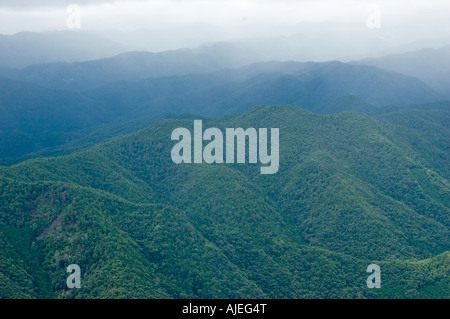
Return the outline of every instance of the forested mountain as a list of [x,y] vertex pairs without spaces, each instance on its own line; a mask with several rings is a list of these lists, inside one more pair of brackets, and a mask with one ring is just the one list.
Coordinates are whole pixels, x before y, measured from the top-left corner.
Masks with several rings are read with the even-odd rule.
[[[450,103],[442,102],[420,106],[413,106],[371,117],[362,113],[345,112],[331,115],[318,115],[297,106],[257,106],[240,115],[203,120],[204,126],[224,129],[228,127],[278,127],[280,132],[280,169],[276,175],[261,175],[256,164],[173,164],[170,155],[174,142],[170,138],[173,128],[185,127],[192,131],[194,117],[180,117],[161,121],[130,135],[114,138],[79,152],[64,156],[32,159],[13,166],[0,168],[0,277],[0,297],[49,297],[72,298],[121,297],[152,298],[248,298],[252,297],[287,298],[450,298],[450,188],[448,170],[448,144],[450,133]],[[66,289],[66,266],[72,263],[80,265],[82,272],[82,289]],[[380,264],[382,274],[382,288],[368,290],[366,267],[372,263]]]
[[[283,62],[271,62],[259,63],[234,69],[226,69],[210,73],[181,75],[151,78],[135,82],[126,80],[135,79],[151,75],[150,68],[155,76],[176,70],[181,73],[195,70],[198,64],[189,64],[178,55],[172,57],[178,64],[157,64],[156,70],[153,59],[145,60],[148,54],[118,56],[112,59],[67,65],[76,70],[76,65],[84,66],[79,70],[82,82],[89,86],[96,86],[109,81],[122,80],[85,91],[45,88],[40,85],[26,82],[0,78],[0,158],[13,158],[34,152],[72,142],[80,138],[84,139],[98,127],[138,119],[154,119],[163,114],[171,113],[175,114],[190,113],[215,117],[230,113],[241,113],[258,104],[297,105],[307,109],[323,113],[335,113],[347,110],[362,111],[375,114],[378,107],[388,105],[402,106],[413,103],[423,103],[439,100],[440,96],[417,79],[369,66],[354,65],[337,62],[315,63]],[[48,73],[39,71],[35,75],[44,82]],[[197,55],[192,55],[207,69],[209,65]],[[58,83],[64,82],[61,76],[55,76],[53,80]],[[177,65],[187,63],[184,71],[177,69]],[[164,70],[158,73],[158,68]]]

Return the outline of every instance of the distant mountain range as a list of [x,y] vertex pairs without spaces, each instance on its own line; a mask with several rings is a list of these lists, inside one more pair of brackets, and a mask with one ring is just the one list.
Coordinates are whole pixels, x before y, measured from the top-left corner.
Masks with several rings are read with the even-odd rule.
[[[220,116],[227,113],[241,113],[256,105],[263,104],[297,105],[313,111],[331,113],[348,110],[375,112],[377,108],[388,105],[402,106],[439,100],[441,96],[417,79],[369,66],[354,65],[337,62],[316,63],[282,62],[265,62],[242,67],[201,74],[162,76],[173,73],[187,73],[197,69],[191,58],[195,58],[205,71],[219,67],[208,65],[201,57],[189,52],[185,55],[178,51],[167,55],[156,55],[148,53],[128,53],[109,59],[71,64],[61,64],[40,65],[23,69],[24,74],[31,70],[34,78],[20,75],[20,81],[0,78],[0,157],[5,158],[17,157],[46,148],[60,145],[85,136],[99,126],[106,125],[122,118],[128,120],[172,114],[193,113],[205,116]],[[59,88],[64,81],[61,75],[72,77],[71,90]],[[40,81],[46,83],[50,88],[39,86]],[[177,68],[175,64],[186,65],[185,69]],[[50,70],[56,68],[51,72],[38,71],[38,69]],[[154,77],[136,81],[131,81],[150,76]],[[166,59],[175,63],[161,63]],[[351,100],[342,98],[352,96]]]
[[0,67],[21,68],[36,64],[59,62],[77,62],[111,57],[118,54],[133,51],[161,52],[168,51],[176,51],[183,48],[197,48],[196,51],[215,51],[218,56],[227,57],[232,52],[247,52],[246,58],[249,63],[278,60],[278,61],[321,62],[336,60],[343,62],[358,60],[367,57],[381,57],[390,54],[399,54],[424,48],[438,48],[450,44],[450,37],[428,38],[405,43],[403,37],[393,37],[390,29],[374,29],[362,28],[358,25],[332,25],[325,23],[315,23],[311,29],[311,23],[301,23],[281,37],[275,29],[260,36],[250,33],[226,34],[219,28],[209,25],[197,25],[160,29],[143,29],[131,31],[109,30],[65,30],[49,32],[22,32],[10,35],[0,35]]
[[[422,44],[427,44],[432,48],[417,50],[419,43],[403,45],[403,50],[384,43],[382,39],[366,33],[355,33],[353,37],[343,37],[337,33],[325,33],[311,38],[301,34],[285,37],[240,40],[207,44],[193,49],[179,49],[155,53],[143,51],[126,52],[131,47],[145,47],[145,40],[142,45],[120,44],[111,40],[105,34],[69,31],[41,33],[24,32],[13,35],[0,35],[0,76],[20,81],[33,82],[45,87],[78,90],[85,90],[120,81],[137,81],[153,77],[206,73],[217,71],[226,68],[234,68],[258,62],[281,61],[327,61],[331,60],[350,61],[352,55],[366,56],[371,54],[377,56],[384,52],[376,49],[384,46],[386,52],[402,52],[375,58],[367,58],[350,63],[374,66],[417,78],[446,98],[450,97],[449,67],[450,45],[439,47],[438,43],[448,43],[449,39],[434,39]],[[368,51],[356,53],[357,48],[363,48]],[[119,38],[126,42],[126,35],[122,34]],[[143,33],[136,38],[146,38]],[[404,53],[408,48],[413,51]],[[153,31],[150,37],[156,36]]]
[[152,77],[159,77],[213,72],[226,68],[242,66],[255,61],[250,51],[230,51],[225,44],[213,48],[201,49],[188,49],[169,51],[159,53],[143,52],[127,52],[110,58],[74,63],[58,63],[40,64],[29,66],[23,69],[16,69],[6,68],[0,69],[0,75],[16,80],[36,83],[45,87],[76,90],[85,90],[120,81],[137,81]]
[[427,84],[436,91],[447,98],[450,98],[450,45],[437,49],[424,49],[401,54],[396,54],[374,59],[365,59],[358,62],[358,64],[371,65],[384,69],[415,77]]
[[0,67],[21,68],[31,65],[54,62],[70,62],[83,61],[103,58],[113,56],[128,50],[122,45],[98,35],[92,33],[79,31],[57,31],[41,33],[29,32],[22,32],[12,35],[0,35]]

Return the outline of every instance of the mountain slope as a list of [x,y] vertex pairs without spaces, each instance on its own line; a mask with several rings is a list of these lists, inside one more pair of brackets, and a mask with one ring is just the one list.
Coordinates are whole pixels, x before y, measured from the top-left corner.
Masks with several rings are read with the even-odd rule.
[[[5,230],[3,252],[14,249],[26,257],[7,260],[28,276],[17,278],[9,274],[3,274],[19,288],[1,291],[4,296],[19,296],[31,289],[50,287],[50,292],[59,297],[176,297],[230,298],[239,297],[305,298],[448,297],[448,252],[450,248],[450,182],[430,160],[391,124],[397,117],[396,113],[383,115],[381,120],[355,113],[342,113],[334,115],[318,115],[294,106],[263,106],[253,108],[242,115],[214,120],[204,120],[204,127],[280,127],[280,171],[273,175],[261,175],[257,164],[174,164],[170,157],[172,129],[179,127],[192,129],[193,119],[167,119],[128,136],[115,138],[80,152],[66,156],[30,160],[8,168],[0,168],[2,213],[0,225],[16,231],[30,229],[30,242],[20,246]],[[65,291],[65,268],[70,263],[78,263],[85,271],[86,290]],[[365,286],[366,268],[372,262],[382,266],[383,284],[381,290],[370,290]],[[412,116],[416,113],[449,113],[448,104],[405,110],[403,116]],[[40,254],[41,275],[32,274],[20,261]],[[418,122],[416,134],[426,133],[430,123]],[[436,125],[432,128],[445,136],[447,127]],[[41,284],[30,284],[30,278],[43,278]],[[154,283],[147,290],[141,285],[142,281]],[[39,289],[28,293],[39,297]],[[437,116],[435,122],[443,121],[443,116]],[[130,274],[123,271],[133,266]]]
[[[250,65],[240,68],[223,70],[212,73],[153,78],[135,82],[117,82],[84,92],[44,88],[35,84],[4,79],[0,79],[0,158],[13,158],[66,143],[73,144],[76,140],[86,138],[93,130],[103,127],[106,131],[115,132],[114,126],[140,119],[148,122],[160,118],[165,114],[195,113],[200,115],[217,117],[229,113],[241,113],[256,105],[269,104],[297,105],[314,111],[332,113],[348,110],[362,110],[369,113],[377,113],[377,108],[386,105],[402,106],[413,103],[422,103],[438,100],[439,96],[418,80],[372,67],[351,65],[338,62],[319,63],[270,62]],[[103,65],[97,61],[92,61],[91,72],[101,81],[105,80],[101,72],[97,74],[97,66],[113,72],[115,62],[105,60]],[[125,70],[133,77],[134,71],[124,67],[119,73]],[[144,75],[148,70],[133,64]],[[352,100],[342,99],[347,96],[355,96]],[[132,62],[127,57],[125,65]],[[186,64],[191,69],[196,65]],[[106,81],[114,81],[113,76]]]

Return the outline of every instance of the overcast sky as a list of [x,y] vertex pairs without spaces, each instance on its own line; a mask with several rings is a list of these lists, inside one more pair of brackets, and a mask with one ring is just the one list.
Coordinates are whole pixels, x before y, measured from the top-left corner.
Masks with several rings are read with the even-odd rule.
[[304,27],[305,23],[320,22],[331,26],[336,23],[362,29],[367,27],[367,19],[373,12],[373,5],[380,9],[381,28],[388,32],[407,37],[438,37],[450,35],[450,0],[392,0],[386,1],[346,0],[342,1],[330,0],[189,0],[130,0],[112,1],[96,0],[92,1],[84,0],[75,1],[61,0],[14,0],[10,1],[0,0],[0,33],[10,34],[22,31],[46,31],[67,29],[67,21],[69,17],[68,6],[74,2],[80,7],[81,30],[120,30],[127,31],[139,29],[158,29],[197,25],[210,25],[213,30],[220,30],[224,33],[229,32],[228,36],[235,36],[239,34],[243,36],[265,35],[269,33],[295,33],[295,27],[300,25]]

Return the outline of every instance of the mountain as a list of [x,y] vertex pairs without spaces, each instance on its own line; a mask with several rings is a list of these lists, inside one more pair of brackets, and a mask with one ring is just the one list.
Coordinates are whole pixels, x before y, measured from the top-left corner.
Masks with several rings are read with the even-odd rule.
[[0,35],[0,67],[17,68],[23,68],[29,65],[56,62],[67,62],[84,61],[103,58],[113,56],[126,51],[125,46],[90,32],[76,31],[56,31],[52,32],[37,33],[33,32],[22,32],[11,35]]
[[437,170],[441,175],[448,179],[450,178],[450,166],[448,165],[450,126],[450,115],[448,112],[448,102],[439,102],[430,104],[414,106],[410,108],[403,108],[389,114],[382,114],[378,116],[378,119],[391,127],[394,132],[408,142],[415,152],[420,153],[421,157]]
[[137,81],[149,78],[212,72],[225,68],[238,67],[255,62],[255,52],[243,48],[230,46],[225,43],[218,43],[213,46],[207,46],[196,49],[180,49],[154,53],[143,51],[138,51],[122,53],[112,57],[88,61],[68,63],[48,63],[31,65],[21,69],[9,68],[0,68],[0,75],[14,80],[35,83],[45,87],[56,89],[84,90],[96,88],[107,84],[122,81]]
[[[361,24],[341,23],[334,23],[326,22],[299,22],[288,31],[286,24],[282,31],[273,25],[262,34],[255,34],[251,28],[235,30],[234,34],[223,34],[224,30],[212,25],[196,25],[159,29],[143,29],[131,31],[112,30],[96,31],[99,35],[121,44],[131,51],[142,51],[159,52],[184,48],[212,49],[225,46],[231,50],[235,50],[251,52],[253,60],[250,62],[273,61],[324,62],[334,60],[345,62],[361,59],[367,57],[380,57],[395,53],[403,53],[424,48],[438,48],[450,43],[450,37],[444,34],[426,38],[405,38],[403,33],[394,35],[390,29],[379,29],[361,28]],[[414,33],[409,27],[406,32]]]
[[[221,115],[228,112],[240,113],[252,106],[260,104],[275,104],[298,105],[310,110],[315,111],[325,105],[343,96],[353,95],[377,107],[388,105],[397,105],[402,106],[414,103],[424,103],[439,100],[441,97],[417,79],[390,72],[386,72],[377,68],[361,66],[357,67],[336,61],[320,63],[278,62],[271,62],[256,64],[237,70],[239,78],[234,77],[233,81],[224,84],[210,85],[216,83],[214,78],[206,82],[209,84],[179,95],[173,94],[168,97],[160,97],[156,95],[140,99],[148,102],[144,107],[144,111],[153,110],[163,108],[168,111],[179,113],[190,112],[214,116]],[[120,90],[108,90],[108,101],[112,101],[120,95]],[[229,73],[218,72],[218,78],[229,78]],[[140,92],[146,92],[149,87],[141,88]],[[249,75],[242,77],[242,71],[248,72]],[[218,99],[225,92],[226,97]],[[352,108],[344,107],[347,111]]]
[[[169,137],[175,128],[184,127],[192,131],[194,117],[167,119],[127,136],[117,137],[70,155],[29,160],[10,167],[0,167],[0,256],[0,297],[126,298],[449,298],[450,222],[450,188],[448,172],[440,166],[447,159],[450,105],[444,102],[406,108],[374,117],[360,113],[346,112],[330,115],[319,115],[295,106],[257,106],[240,115],[203,120],[204,127],[216,127],[222,130],[231,127],[280,128],[280,169],[275,175],[260,175],[260,164],[173,164],[170,155],[174,143]],[[82,272],[82,289],[66,289],[66,267],[73,262],[81,266]],[[366,288],[367,266],[373,262],[381,266],[382,286],[379,290]],[[427,150],[420,147],[426,140],[430,145]],[[428,149],[439,152],[425,155]]]
[[427,84],[433,89],[447,98],[450,98],[450,45],[449,45],[436,49],[431,48],[399,54],[389,55],[381,58],[371,59],[366,59],[356,62],[359,64],[370,65],[378,67],[383,69],[390,70],[403,74],[415,77]]
[[0,77],[0,157],[15,157],[44,148],[65,143],[71,139],[70,133],[107,122],[113,119],[109,111],[102,110],[90,99],[76,92],[46,89],[34,84],[7,80]]
[[[233,69],[227,69],[205,74],[194,74],[152,78],[134,82],[120,81],[85,91],[45,88],[32,83],[0,78],[0,158],[15,158],[20,156],[84,139],[94,130],[103,127],[107,133],[105,137],[113,137],[114,128],[109,129],[104,127],[137,120],[149,123],[168,113],[177,114],[190,113],[215,117],[230,113],[241,113],[256,105],[269,103],[274,104],[297,105],[316,112],[333,113],[348,110],[362,111],[373,114],[379,112],[379,108],[386,105],[402,106],[414,103],[424,103],[439,100],[440,96],[417,79],[369,66],[352,65],[339,62],[313,63],[285,62],[264,62]],[[95,73],[96,67],[91,67],[98,81],[113,81],[100,72]],[[140,73],[143,78],[146,68],[142,66]],[[104,70],[111,70],[105,66]]]

